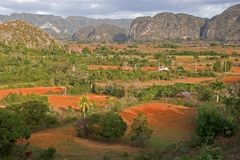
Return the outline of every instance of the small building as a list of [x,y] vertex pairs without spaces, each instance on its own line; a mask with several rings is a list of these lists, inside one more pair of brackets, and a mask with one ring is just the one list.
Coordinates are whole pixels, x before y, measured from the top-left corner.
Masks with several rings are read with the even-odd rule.
[[163,66],[159,67],[158,66],[158,71],[169,71],[171,70],[167,67]]

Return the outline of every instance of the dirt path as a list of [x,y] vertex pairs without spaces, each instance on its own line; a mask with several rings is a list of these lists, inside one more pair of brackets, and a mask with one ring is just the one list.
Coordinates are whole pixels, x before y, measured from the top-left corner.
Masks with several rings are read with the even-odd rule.
[[56,148],[58,152],[60,152],[65,157],[73,160],[80,157],[85,158],[85,157],[91,159],[91,157],[95,158],[96,160],[96,157],[102,157],[107,153],[111,152],[112,153],[122,153],[126,152],[131,153],[139,151],[139,149],[125,144],[117,143],[104,143],[96,141],[85,139],[79,138],[76,136],[76,132],[74,127],[70,125],[64,127],[53,129],[49,129],[32,134],[31,138],[29,140],[30,144],[36,147],[45,148],[49,148],[47,147],[52,146]]

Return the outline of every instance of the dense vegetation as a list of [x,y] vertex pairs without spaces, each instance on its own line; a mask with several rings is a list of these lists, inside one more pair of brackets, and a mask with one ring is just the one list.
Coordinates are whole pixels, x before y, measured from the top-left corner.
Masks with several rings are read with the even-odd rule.
[[111,112],[107,112],[109,113],[101,114],[92,114],[87,120],[83,120],[83,124],[79,124],[81,125],[76,127],[78,127],[78,135],[81,137],[85,137],[102,138],[106,140],[110,140],[117,139],[124,135],[125,132],[127,128],[127,126],[126,124],[121,117],[117,113]]
[[[146,82],[152,80],[169,80],[178,79],[184,77],[216,77],[221,73],[230,71],[232,64],[229,59],[225,54],[212,51],[197,52],[169,50],[157,53],[144,53],[134,49],[124,49],[120,51],[107,47],[97,47],[94,51],[84,47],[82,55],[71,51],[67,52],[65,49],[56,47],[41,50],[33,49],[28,49],[22,46],[18,46],[12,47],[0,44],[0,88],[9,88],[39,86],[66,86],[68,94],[78,95],[85,93],[93,93],[113,96],[114,102],[108,102],[107,107],[100,110],[94,110],[93,105],[87,97],[83,97],[79,102],[79,110],[82,116],[79,113],[76,118],[80,120],[76,124],[78,136],[84,138],[89,138],[92,140],[99,140],[103,142],[113,140],[131,144],[131,140],[138,147],[142,147],[143,151],[141,156],[135,156],[134,160],[142,159],[147,160],[159,159],[172,152],[166,151],[156,151],[153,146],[149,145],[153,132],[148,124],[147,117],[141,114],[134,118],[132,125],[131,123],[130,134],[126,135],[127,125],[122,118],[119,113],[123,108],[136,104],[157,100],[158,101],[179,104],[191,107],[195,107],[197,111],[197,118],[195,122],[195,133],[196,139],[194,139],[185,146],[197,150],[198,155],[194,156],[177,155],[184,160],[189,160],[224,159],[220,149],[213,146],[216,142],[218,137],[222,137],[226,138],[234,136],[238,133],[238,126],[240,119],[240,111],[239,107],[240,101],[239,95],[240,89],[239,84],[231,86],[225,86],[221,82],[217,81],[211,84],[188,84],[178,83],[171,85],[156,85],[146,88],[137,87],[133,88],[118,83],[134,81]],[[0,109],[0,156],[8,158],[16,153],[14,149],[19,146],[14,143],[20,139],[28,139],[31,133],[46,128],[56,126],[59,117],[49,106],[47,97],[44,96],[11,94],[1,100],[1,105],[7,106],[3,109]],[[187,71],[181,64],[176,64],[176,56],[190,56],[193,60],[192,64],[197,66],[200,61],[201,56],[211,62],[210,66],[204,70]],[[115,69],[102,69],[92,70],[88,69],[88,65],[127,66],[129,70]],[[36,156],[40,159],[51,159],[57,150],[51,147]],[[161,72],[156,70],[146,71],[142,67],[153,67],[157,68],[160,66],[166,66],[171,70],[167,72]],[[167,43],[157,46],[159,47],[177,49],[180,45]],[[124,158],[129,158],[128,154],[124,154]],[[23,152],[18,154],[24,155],[25,151],[23,148]],[[104,83],[104,85],[98,85],[98,83]],[[138,46],[131,46],[134,48]]]
[[[37,130],[57,124],[57,118],[51,114],[48,104],[41,101],[34,100],[24,101],[26,102],[15,103],[13,99],[12,99],[14,103],[12,104],[8,101],[9,106],[4,109],[0,109],[0,157],[7,160],[20,160],[32,157],[34,154],[35,160],[51,159],[54,155],[56,151],[53,147],[46,150],[33,152],[28,152],[29,144],[22,143],[22,145],[16,144],[17,141],[22,140],[26,140],[31,137],[31,133]],[[21,97],[21,99],[26,99],[26,97]],[[36,98],[38,96],[29,96]],[[9,100],[8,96],[5,100]]]
[[[141,81],[156,80],[167,80],[176,79],[182,77],[214,77],[217,75],[212,71],[223,72],[219,70],[191,71],[186,71],[180,66],[175,66],[174,57],[167,58],[164,56],[157,56],[166,54],[155,54],[155,61],[150,62],[141,56],[145,54],[135,50],[130,50],[116,51],[106,47],[100,47],[91,52],[89,49],[84,49],[84,54],[70,53],[63,49],[56,47],[49,49],[35,50],[37,49],[28,49],[22,46],[12,47],[1,45],[0,60],[1,65],[0,74],[0,84],[2,88],[9,87],[41,86],[49,86],[53,85],[62,86],[67,86],[69,94],[79,94],[93,91],[91,86],[97,82],[103,82],[120,80],[123,81],[132,81],[137,80]],[[89,70],[87,66],[88,64],[95,65],[112,65],[133,67],[133,70],[120,70],[110,69],[106,70],[102,69],[96,70]],[[154,66],[156,67],[160,64],[165,65],[171,68],[176,68],[167,72],[149,71],[145,71],[140,68],[143,66]],[[227,63],[224,67],[224,71],[228,71],[231,65]]]

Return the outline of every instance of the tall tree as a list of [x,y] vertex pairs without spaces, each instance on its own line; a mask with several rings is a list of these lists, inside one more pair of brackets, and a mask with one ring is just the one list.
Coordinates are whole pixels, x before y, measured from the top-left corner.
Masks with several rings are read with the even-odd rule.
[[212,83],[212,89],[213,87],[215,94],[216,92],[216,101],[218,104],[219,100],[219,96],[225,87],[224,83],[217,81],[214,83]]
[[86,114],[88,114],[92,105],[92,104],[89,99],[90,98],[83,96],[85,97],[82,97],[79,103],[80,112],[82,113],[84,118],[86,117]]
[[150,129],[148,127],[147,117],[142,113],[139,113],[135,119],[134,120],[131,126],[131,130],[130,134],[131,136],[131,140],[137,144],[139,146],[140,146],[144,147],[149,139],[150,139],[153,131]]

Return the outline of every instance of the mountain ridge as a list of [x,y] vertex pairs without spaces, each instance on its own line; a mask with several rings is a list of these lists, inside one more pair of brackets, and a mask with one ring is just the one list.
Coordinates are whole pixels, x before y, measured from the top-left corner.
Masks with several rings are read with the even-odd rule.
[[71,40],[72,35],[80,29],[84,27],[91,26],[99,26],[103,24],[107,24],[117,26],[125,29],[128,30],[132,21],[131,19],[97,19],[80,16],[71,16],[64,18],[60,16],[50,15],[43,15],[27,13],[13,13],[9,15],[0,15],[0,22],[3,22],[15,20],[23,20],[28,22],[40,28],[44,31],[59,39],[66,39]]
[[168,12],[159,13],[154,16],[140,17],[136,18],[132,23],[130,27],[129,33],[129,37],[131,40],[142,41],[152,41],[175,40],[201,40],[218,41],[228,43],[240,43],[240,4],[230,7],[224,11],[220,14],[212,17],[211,19],[198,17],[191,15],[183,13],[178,13],[176,14]]
[[[167,12],[159,13],[153,16],[139,17],[133,20],[131,19],[97,19],[80,16],[72,16],[64,17],[52,15],[43,15],[24,13],[13,13],[9,16],[0,15],[0,22],[3,22],[15,20],[23,20],[36,26],[58,39],[69,40],[78,40],[82,39],[78,33],[85,29],[89,27],[93,29],[101,28],[102,25],[110,25],[108,33],[103,29],[99,29],[108,35],[107,42],[111,39],[114,34],[112,31],[116,31],[116,36],[118,31],[117,27],[126,30],[127,35],[127,39],[134,41],[153,41],[176,40],[196,40],[219,41],[229,43],[240,43],[240,4],[238,4],[230,7],[220,14],[212,17],[211,19],[199,17],[183,13],[176,13]],[[117,39],[126,39],[125,34],[117,36]],[[90,40],[85,37],[88,42]],[[96,38],[92,38],[92,40],[96,40]],[[103,33],[97,32],[101,35]]]
[[106,42],[121,41],[126,41],[128,40],[127,35],[127,30],[124,29],[119,27],[107,24],[103,24],[101,25],[96,27],[92,26],[84,27],[78,31],[74,34],[72,39],[76,41],[87,42]]
[[10,21],[0,24],[0,43],[11,46],[17,46],[22,45],[28,48],[43,49],[56,46],[60,47],[61,46],[60,42],[56,41],[53,37],[39,29],[39,28],[32,25],[24,21],[18,20],[13,20],[15,21]]

